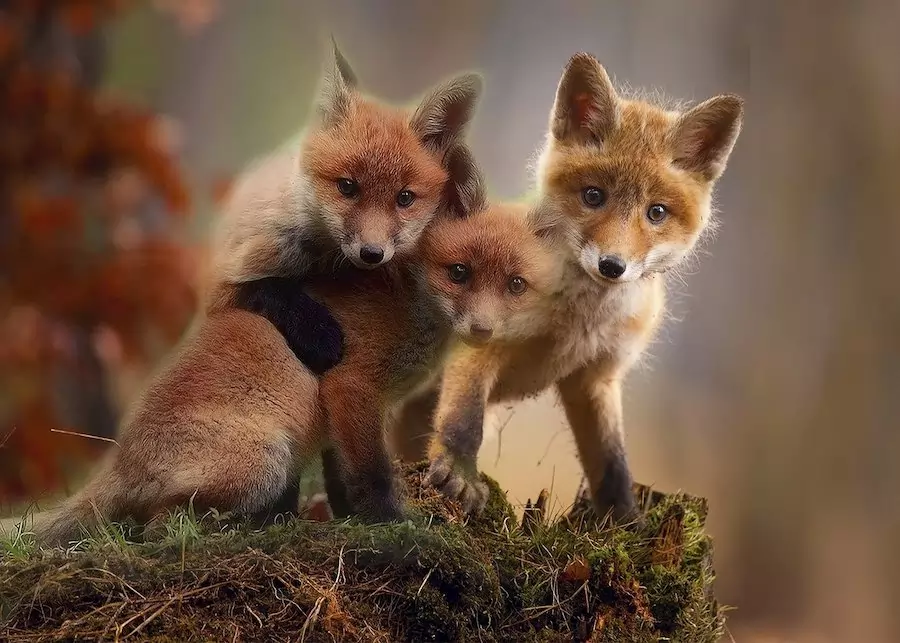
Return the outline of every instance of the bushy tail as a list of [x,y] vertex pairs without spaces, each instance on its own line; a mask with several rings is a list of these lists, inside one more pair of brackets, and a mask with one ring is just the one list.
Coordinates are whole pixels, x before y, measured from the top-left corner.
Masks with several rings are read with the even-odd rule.
[[85,530],[91,531],[104,521],[119,520],[126,509],[125,496],[126,490],[114,468],[113,459],[109,458],[100,467],[87,485],[57,508],[28,515],[23,518],[0,522],[0,533],[12,533],[24,521],[20,531],[24,533],[33,532],[37,544],[45,547],[64,546],[73,541],[81,538]]

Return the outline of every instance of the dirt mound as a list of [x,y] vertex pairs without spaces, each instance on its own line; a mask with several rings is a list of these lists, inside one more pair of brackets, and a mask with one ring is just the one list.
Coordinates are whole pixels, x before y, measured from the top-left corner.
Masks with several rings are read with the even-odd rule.
[[647,512],[644,524],[627,528],[602,529],[582,511],[548,524],[532,511],[524,527],[518,524],[505,495],[491,479],[491,499],[484,516],[466,521],[455,505],[422,486],[422,467],[408,467],[404,472],[413,519],[403,524],[379,525],[293,520],[261,530],[231,525],[214,516],[198,521],[187,512],[175,512],[155,541],[131,544],[125,532],[113,525],[109,537],[87,540],[72,551],[33,551],[9,545],[0,562],[0,639],[14,641],[75,640],[224,641],[655,641],[716,642],[723,628],[723,615],[711,592],[710,541],[703,531],[707,505],[701,499],[640,492]]

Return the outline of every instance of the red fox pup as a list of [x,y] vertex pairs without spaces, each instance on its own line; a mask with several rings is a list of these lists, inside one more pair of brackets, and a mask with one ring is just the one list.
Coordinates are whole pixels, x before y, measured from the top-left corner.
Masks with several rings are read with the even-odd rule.
[[333,67],[323,78],[313,117],[298,137],[253,165],[238,181],[229,198],[217,236],[214,273],[226,282],[237,283],[270,276],[301,276],[322,259],[326,273],[341,256],[360,268],[372,269],[413,248],[425,226],[440,209],[448,206],[442,166],[444,156],[452,146],[462,141],[481,92],[482,78],[476,73],[464,73],[431,89],[412,112],[393,107],[364,96],[359,90],[357,77],[335,44]]
[[336,278],[312,279],[309,294],[321,301],[341,326],[346,341],[343,360],[322,376],[319,386],[320,403],[349,508],[366,519],[380,521],[399,519],[403,514],[384,437],[385,420],[409,394],[431,384],[448,350],[452,350],[455,338],[474,346],[522,340],[540,327],[536,320],[547,317],[546,305],[559,283],[559,264],[548,247],[532,231],[524,207],[496,205],[462,219],[441,218],[432,223],[422,238],[418,258],[396,262],[380,270],[361,274],[343,273]]
[[[621,98],[597,59],[581,52],[569,61],[557,89],[547,140],[538,164],[537,179],[545,233],[565,271],[562,288],[552,303],[547,332],[521,342],[461,351],[446,367],[434,418],[435,433],[430,448],[430,482],[474,511],[485,501],[485,490],[478,481],[476,463],[486,405],[519,400],[554,386],[565,410],[598,514],[621,519],[633,515],[632,479],[624,452],[621,381],[643,353],[663,318],[665,275],[693,250],[701,234],[710,226],[712,189],[723,171],[742,126],[742,99],[731,95],[719,95],[685,111],[669,111],[644,101]],[[397,429],[408,459],[420,457],[421,434],[435,403],[433,395],[420,398],[401,415]]]
[[[478,75],[463,75],[432,90],[412,112],[388,107],[358,93],[353,71],[335,47],[333,72],[326,76],[314,119],[299,144],[264,161],[241,179],[223,215],[217,257],[207,310],[165,368],[149,384],[123,421],[117,446],[87,485],[57,509],[34,516],[34,530],[40,543],[57,544],[78,536],[80,525],[90,528],[100,515],[112,521],[130,516],[141,520],[193,498],[195,505],[256,515],[295,501],[299,464],[319,451],[324,436],[318,401],[319,374],[340,360],[342,333],[327,309],[304,293],[301,276],[318,276],[324,285],[333,272],[332,297],[352,302],[375,283],[383,290],[389,260],[414,257],[419,236],[435,216],[466,216],[469,202],[480,199],[480,175],[461,139],[480,90]],[[410,355],[404,340],[397,355]],[[351,347],[368,343],[356,335]],[[404,306],[392,298],[385,308]],[[354,266],[333,261],[345,256]],[[292,274],[293,281],[272,277]],[[423,336],[403,339],[427,342]]]

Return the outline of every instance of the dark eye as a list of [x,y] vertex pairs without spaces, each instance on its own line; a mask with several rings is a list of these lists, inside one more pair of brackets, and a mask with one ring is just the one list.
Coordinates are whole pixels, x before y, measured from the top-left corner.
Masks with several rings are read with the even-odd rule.
[[662,222],[669,214],[665,206],[658,204],[654,204],[647,210],[647,218],[653,223],[657,224]]
[[607,198],[605,192],[599,188],[592,186],[582,189],[582,199],[587,206],[595,208],[601,206],[605,203]]
[[399,207],[404,208],[409,207],[414,201],[416,196],[412,191],[408,190],[403,190],[398,193],[396,202]]
[[337,182],[338,191],[345,197],[352,198],[359,194],[359,186],[357,182],[351,179],[343,178],[339,178]]
[[515,276],[510,279],[508,284],[508,288],[511,293],[515,295],[520,295],[525,292],[527,286],[527,282],[522,278],[518,276]]
[[449,277],[453,282],[462,284],[469,279],[469,268],[463,264],[452,264],[448,271]]

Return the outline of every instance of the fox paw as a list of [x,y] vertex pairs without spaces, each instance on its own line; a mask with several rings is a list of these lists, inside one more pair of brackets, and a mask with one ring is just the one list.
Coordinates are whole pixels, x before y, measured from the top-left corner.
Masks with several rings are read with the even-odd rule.
[[487,485],[481,480],[475,466],[466,467],[448,455],[442,455],[432,460],[425,478],[425,484],[436,489],[446,497],[458,501],[467,514],[478,514],[483,510],[488,500],[489,492]]

